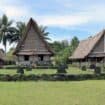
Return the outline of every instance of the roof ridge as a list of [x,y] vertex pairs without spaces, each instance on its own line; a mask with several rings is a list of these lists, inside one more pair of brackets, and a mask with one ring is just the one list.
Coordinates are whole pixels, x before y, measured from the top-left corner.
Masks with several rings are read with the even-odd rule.
[[89,40],[90,39],[97,37],[97,36],[101,34],[98,33],[104,33],[105,31],[105,29],[102,29],[102,30],[94,35],[90,36],[87,38],[80,41],[80,42]]

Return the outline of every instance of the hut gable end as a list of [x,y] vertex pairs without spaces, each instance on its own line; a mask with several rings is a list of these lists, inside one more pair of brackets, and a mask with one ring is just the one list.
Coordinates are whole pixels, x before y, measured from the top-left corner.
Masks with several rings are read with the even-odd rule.
[[104,40],[105,36],[105,30],[103,30],[96,35],[87,39],[80,42],[77,48],[74,52],[72,56],[71,55],[70,59],[84,59],[89,56],[91,57],[91,55],[94,56],[92,54],[97,52],[100,53],[104,53],[105,52],[104,48],[105,44],[105,38]]
[[24,41],[21,46],[21,50],[19,51],[24,50],[29,50],[42,51],[48,51],[48,48],[47,50],[44,43],[43,45],[43,42],[40,38],[36,31],[35,31],[33,26],[31,26]]
[[105,41],[104,36],[102,36],[102,37],[97,44],[96,44],[91,53],[105,52],[104,51],[104,39]]
[[18,44],[13,54],[18,55],[25,55],[23,54],[33,55],[44,54],[53,55],[53,52],[48,45],[48,44],[45,40],[43,36],[43,34],[42,36],[39,30],[39,28],[36,22],[31,18],[27,25],[25,33],[24,33],[22,38]]

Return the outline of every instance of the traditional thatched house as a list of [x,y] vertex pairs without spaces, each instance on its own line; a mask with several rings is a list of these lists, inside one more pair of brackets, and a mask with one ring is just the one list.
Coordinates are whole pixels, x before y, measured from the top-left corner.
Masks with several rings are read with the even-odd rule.
[[29,64],[49,64],[50,62],[50,58],[53,54],[53,52],[48,45],[48,44],[45,40],[43,36],[43,34],[42,36],[39,30],[39,28],[36,22],[31,18],[28,23],[26,29],[26,30],[21,40],[18,44],[16,48],[14,53],[17,57],[17,63],[20,64],[26,64],[24,65]]
[[92,62],[90,63],[95,62],[93,63],[99,62],[103,62],[104,64],[105,60],[105,30],[103,30],[96,35],[92,37],[90,37],[87,39],[80,42],[77,48],[74,52],[72,56],[70,58],[71,61],[75,61],[76,63],[76,61],[80,63],[83,61],[84,62]]

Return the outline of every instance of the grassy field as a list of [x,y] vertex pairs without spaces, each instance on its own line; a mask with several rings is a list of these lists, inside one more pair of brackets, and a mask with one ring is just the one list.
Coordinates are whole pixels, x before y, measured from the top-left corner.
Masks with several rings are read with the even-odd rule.
[[[31,71],[25,71],[25,73],[26,75],[31,74],[54,74],[58,71],[55,69],[34,69]],[[71,68],[67,69],[67,73],[70,74],[93,74],[93,71],[91,70],[83,71],[78,68],[70,67]],[[5,69],[0,69],[0,74],[12,74],[10,75],[16,74],[16,70],[15,69],[11,70]]]
[[[89,80],[87,81],[79,81],[59,82],[61,81],[53,82],[42,81],[32,82],[0,82],[0,95],[1,93],[0,100],[0,105],[105,105],[105,81],[103,80]],[[56,70],[52,69],[53,70],[45,70],[35,69],[31,71],[25,71],[25,73],[26,75],[31,74],[52,74],[56,73]],[[89,70],[85,71],[81,71],[80,69],[71,67],[67,70],[68,74],[93,74],[93,71]],[[1,69],[0,72],[0,74],[12,74],[10,75],[16,74],[16,70],[11,70]]]
[[94,80],[95,81],[91,80],[93,81],[88,81],[70,82],[0,82],[0,95],[1,93],[0,100],[0,105],[105,105],[105,81],[103,80],[98,81]]

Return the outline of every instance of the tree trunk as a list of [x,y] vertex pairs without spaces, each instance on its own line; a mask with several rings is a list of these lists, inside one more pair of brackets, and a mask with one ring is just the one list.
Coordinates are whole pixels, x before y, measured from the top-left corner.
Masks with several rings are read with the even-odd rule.
[[6,55],[6,45],[4,46],[5,48],[5,57]]

